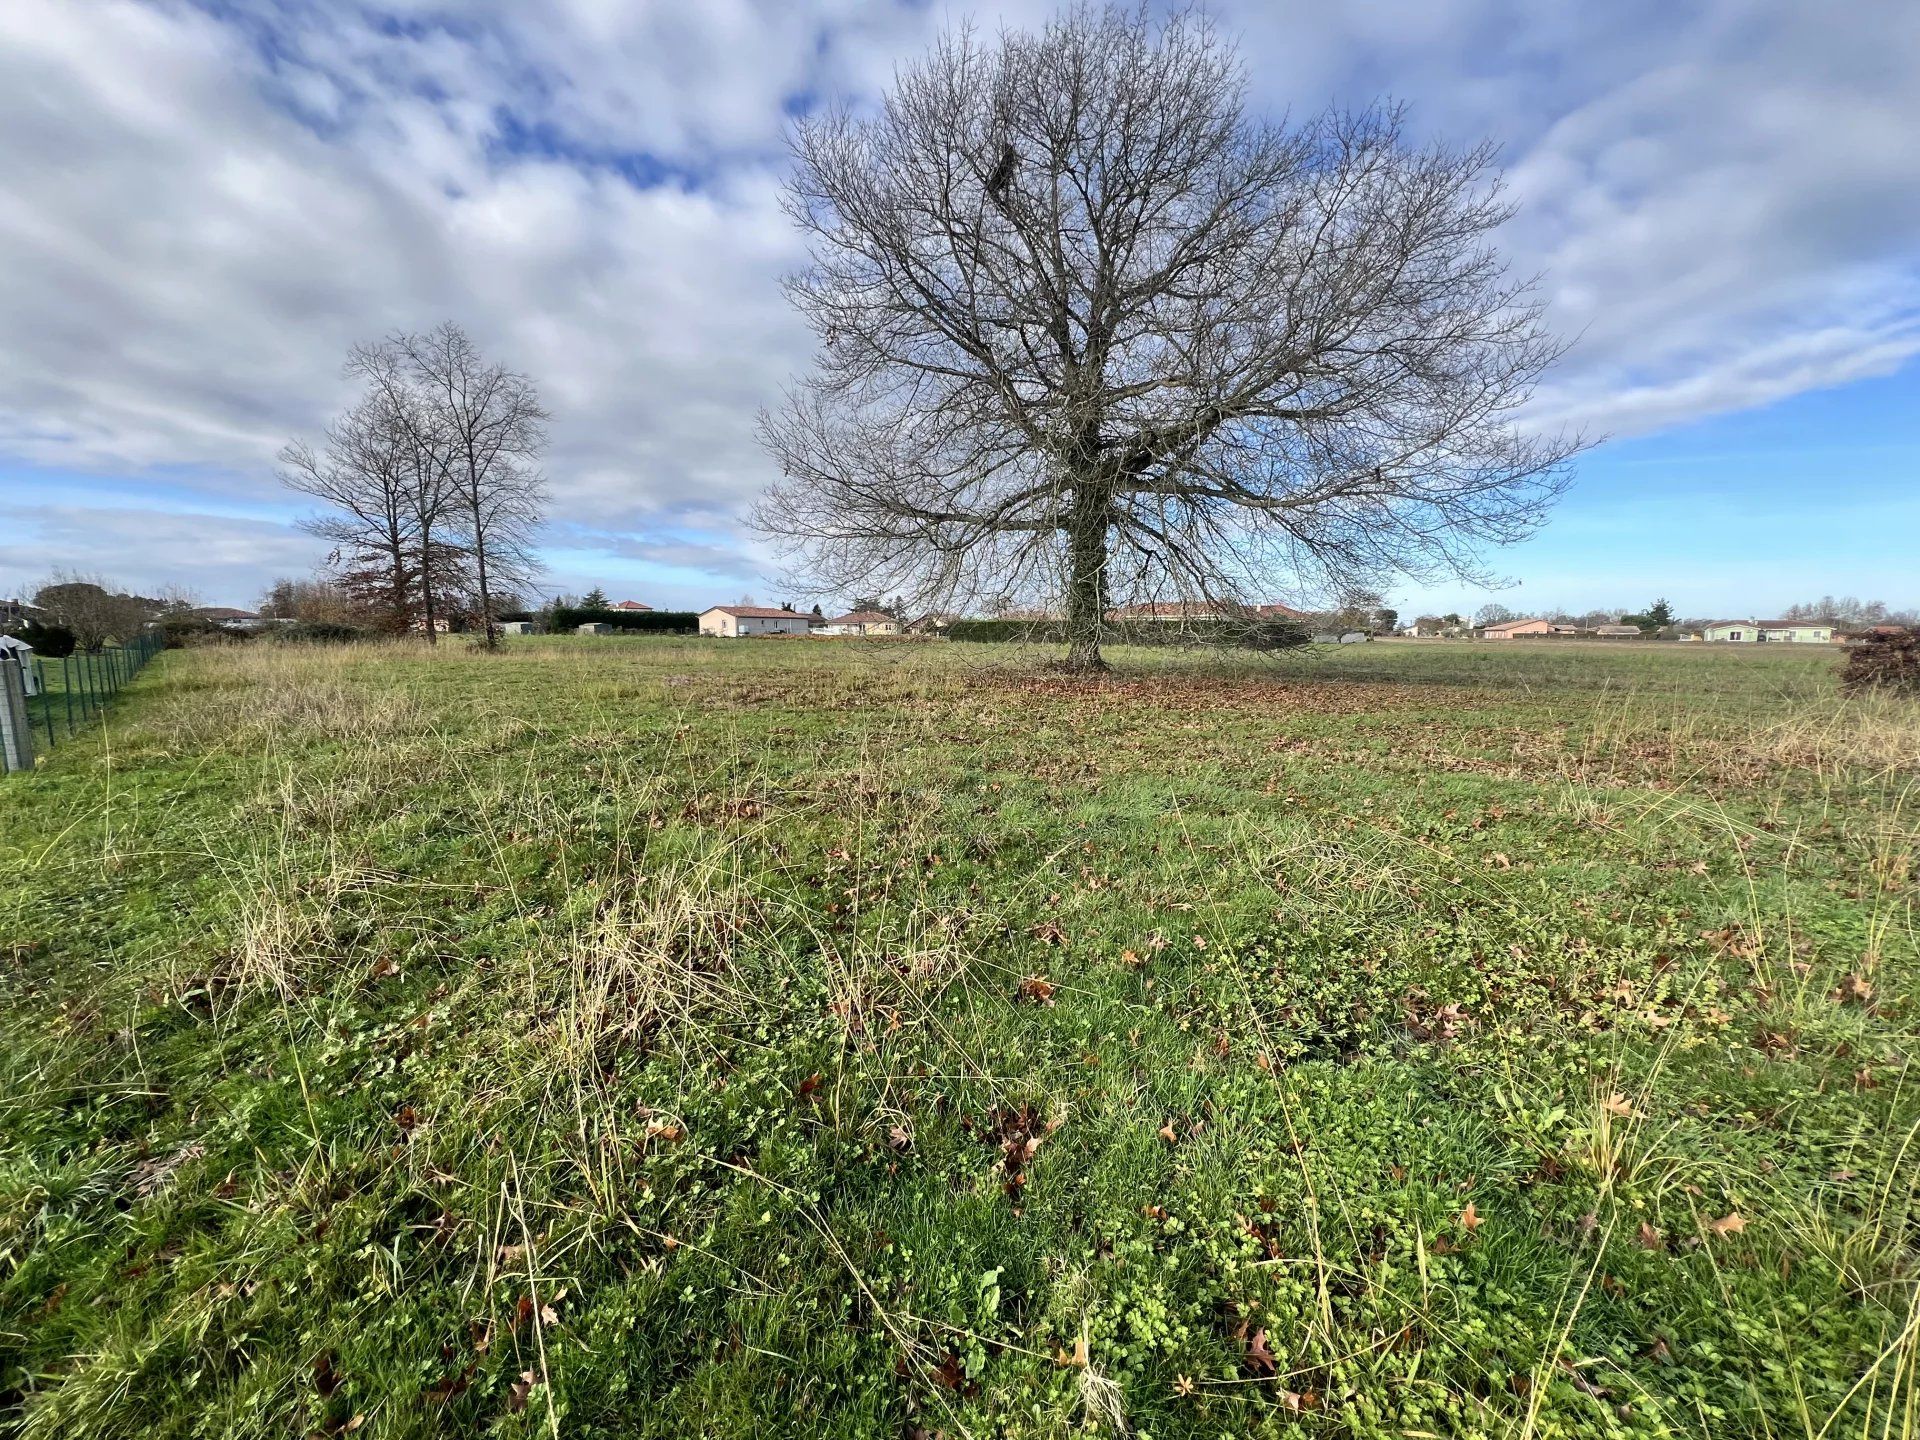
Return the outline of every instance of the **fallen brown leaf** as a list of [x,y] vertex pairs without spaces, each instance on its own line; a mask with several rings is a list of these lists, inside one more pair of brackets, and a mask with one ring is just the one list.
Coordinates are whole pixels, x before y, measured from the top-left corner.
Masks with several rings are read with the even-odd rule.
[[534,1372],[530,1369],[521,1371],[519,1378],[509,1386],[508,1407],[509,1413],[521,1413],[526,1407],[529,1395],[535,1383]]

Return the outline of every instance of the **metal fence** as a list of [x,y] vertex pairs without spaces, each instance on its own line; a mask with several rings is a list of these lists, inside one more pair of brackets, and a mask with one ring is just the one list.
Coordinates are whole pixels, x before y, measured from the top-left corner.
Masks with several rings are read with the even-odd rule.
[[28,656],[21,662],[0,657],[0,750],[6,772],[31,769],[38,755],[77,734],[98,716],[106,704],[164,645],[158,634],[144,634],[128,644],[62,657]]

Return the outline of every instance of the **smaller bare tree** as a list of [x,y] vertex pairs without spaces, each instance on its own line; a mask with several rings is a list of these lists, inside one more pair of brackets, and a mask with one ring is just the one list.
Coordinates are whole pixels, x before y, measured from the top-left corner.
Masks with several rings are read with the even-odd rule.
[[136,637],[152,617],[151,607],[134,596],[116,590],[99,575],[57,571],[35,591],[32,602],[44,612],[50,622],[70,631],[79,650],[97,651],[113,639],[124,643]]
[[404,634],[412,621],[421,569],[418,563],[420,532],[408,435],[393,413],[393,399],[374,386],[354,407],[328,427],[318,452],[301,439],[291,442],[279,453],[281,482],[330,506],[327,512],[301,521],[302,528],[331,544],[330,565],[358,592],[383,629]]
[[412,392],[415,431],[444,486],[461,531],[461,543],[472,565],[477,618],[489,649],[498,644],[496,592],[526,589],[541,571],[534,543],[544,520],[545,482],[536,465],[545,445],[548,413],[529,377],[485,358],[460,326],[447,322],[424,334],[400,334],[386,342]]

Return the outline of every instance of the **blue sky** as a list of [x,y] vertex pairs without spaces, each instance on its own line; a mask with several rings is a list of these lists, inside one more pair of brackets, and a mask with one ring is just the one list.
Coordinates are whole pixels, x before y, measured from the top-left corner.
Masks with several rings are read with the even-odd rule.
[[[54,567],[92,570],[141,589],[186,583],[212,603],[249,603],[269,581],[320,558],[271,472],[281,442],[316,430],[347,397],[338,362],[353,341],[454,317],[494,353],[535,375],[554,414],[548,585],[686,606],[781,592],[740,517],[770,473],[752,437],[753,416],[807,360],[808,341],[776,283],[800,256],[777,205],[786,119],[824,97],[871,104],[896,64],[956,20],[1030,25],[1051,7],[1015,0],[968,9],[927,4],[468,0],[220,0],[10,0],[0,8],[0,136],[10,160],[0,216],[0,591],[25,590]],[[1831,592],[1920,605],[1920,570],[1906,554],[1920,509],[1920,87],[1920,5],[1853,0],[1841,25],[1816,7],[1775,1],[1382,0],[1364,7],[1224,0],[1211,8],[1243,47],[1256,107],[1275,112],[1400,97],[1427,134],[1499,141],[1520,215],[1500,238],[1520,270],[1539,274],[1552,323],[1575,343],[1530,417],[1604,434],[1544,533],[1488,560],[1518,585],[1495,594],[1462,586],[1396,587],[1405,610],[1638,606],[1663,593],[1686,615],[1752,614]]]

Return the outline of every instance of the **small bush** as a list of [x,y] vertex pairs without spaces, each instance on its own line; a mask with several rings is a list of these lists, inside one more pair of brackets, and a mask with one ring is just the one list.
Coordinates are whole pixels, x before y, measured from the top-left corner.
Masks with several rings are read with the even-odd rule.
[[642,612],[574,607],[556,607],[552,612],[551,629],[558,633],[572,633],[580,624],[593,623],[605,624],[617,631],[652,634],[673,634],[690,635],[698,632],[698,614],[694,612],[648,611]]
[[1878,627],[1850,643],[1847,660],[1840,676],[1843,693],[1857,694],[1869,691],[1885,691],[1920,696],[1920,631],[1910,628]]

